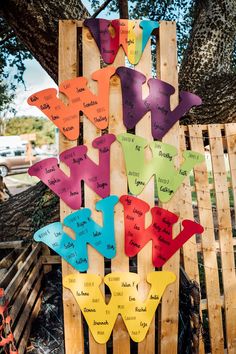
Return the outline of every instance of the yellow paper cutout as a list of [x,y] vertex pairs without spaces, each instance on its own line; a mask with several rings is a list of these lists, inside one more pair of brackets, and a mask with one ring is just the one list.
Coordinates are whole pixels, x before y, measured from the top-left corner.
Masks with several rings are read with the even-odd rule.
[[176,280],[174,273],[165,271],[147,273],[147,281],[151,286],[149,293],[145,301],[141,301],[137,287],[141,277],[137,273],[121,272],[116,272],[108,274],[104,277],[104,283],[110,288],[111,294],[111,298],[108,304],[105,303],[104,298],[99,287],[102,281],[101,276],[94,274],[83,274],[77,273],[66,276],[63,280],[63,286],[71,290],[88,324],[90,330],[95,340],[99,343],[106,343],[110,336],[114,326],[118,313],[122,316],[130,336],[136,342],[140,342],[145,338],[151,322],[161,298],[167,286]]

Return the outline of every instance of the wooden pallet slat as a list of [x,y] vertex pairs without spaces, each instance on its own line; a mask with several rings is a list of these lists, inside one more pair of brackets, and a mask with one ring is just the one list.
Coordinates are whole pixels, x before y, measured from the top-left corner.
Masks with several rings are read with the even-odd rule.
[[[155,270],[152,263],[152,242],[149,242],[139,253],[137,258],[137,262],[138,266],[137,271],[140,276],[141,280],[138,287],[140,296],[144,301],[148,295],[149,287],[146,280],[148,273]],[[147,78],[147,81],[152,75],[151,41],[149,40],[139,62],[134,69],[144,74]],[[145,338],[138,346],[138,354],[145,353],[151,354],[155,352],[155,315]],[[152,141],[153,139],[151,131],[151,114],[149,111],[141,120],[136,126],[135,131],[136,135],[140,136],[148,140],[148,141]],[[154,183],[154,178],[152,178],[146,186],[144,190],[138,197],[143,200],[149,204],[151,209],[155,205],[154,198],[155,200]],[[147,83],[143,87],[143,97],[148,96],[149,91]],[[151,214],[146,215],[146,225],[149,225],[151,222]],[[151,151],[149,150],[145,153],[148,155],[147,158],[151,158]]]
[[21,337],[24,330],[25,326],[27,322],[30,318],[30,314],[37,298],[40,292],[41,284],[43,276],[43,273],[41,273],[39,277],[34,286],[34,290],[31,293],[25,305],[24,310],[13,332],[14,338],[17,344],[19,341],[20,337]]
[[23,304],[27,298],[29,293],[32,288],[33,284],[41,272],[41,270],[42,264],[40,260],[35,266],[33,269],[26,282],[21,289],[17,297],[12,305],[10,312],[10,315],[13,323],[13,325],[20,311]]
[[[190,279],[196,281],[200,286],[200,281],[198,263],[198,255],[197,253],[200,245],[202,244],[197,244],[195,236],[190,238],[190,240],[186,242],[183,246],[183,262],[184,268]],[[192,203],[192,190],[190,180],[190,178],[186,178],[183,184],[180,189],[181,198],[180,199],[180,204],[179,206],[181,222],[185,219],[194,220],[194,213]],[[185,136],[184,133],[186,127],[180,126],[180,148],[181,152],[187,149]],[[199,354],[204,354],[205,350],[203,341],[201,336],[199,339]],[[200,313],[202,318],[202,314],[203,306],[202,308],[202,301],[200,304]],[[187,135],[189,132],[187,129]]]
[[225,311],[225,320],[228,354],[232,354],[236,352],[236,282],[233,241],[232,232],[231,216],[230,212],[229,197],[227,179],[227,172],[225,167],[224,150],[220,127],[217,125],[209,125],[209,133],[212,162],[214,180],[216,197],[217,213],[219,232],[219,238],[221,254],[222,271],[224,291]]
[[42,297],[42,292],[39,294],[32,312],[29,320],[27,323],[21,339],[18,346],[18,354],[23,354],[25,353],[25,349],[29,338],[32,325],[33,322],[37,317],[41,307]]
[[[87,78],[88,82],[88,86],[93,92],[97,92],[97,84],[91,78],[92,73],[100,68],[100,54],[98,49],[92,36],[87,28],[83,27],[82,30],[82,40],[83,46],[82,51],[83,57],[82,61],[83,65],[83,75]],[[94,161],[98,162],[98,154],[97,150],[92,147],[92,143],[95,138],[101,135],[101,131],[94,126],[87,118],[84,118],[83,123],[83,137],[84,143],[88,149],[88,156]],[[88,250],[89,266],[88,273],[96,273],[103,277],[104,275],[104,257],[95,249],[88,244]],[[99,199],[95,192],[85,185],[84,188],[85,203],[85,207],[90,208],[93,212],[93,218],[95,222],[102,223],[101,213],[95,212],[95,204]],[[97,343],[92,336],[91,332],[89,332],[89,345],[90,353],[105,354],[106,352],[106,345]],[[101,289],[104,295],[104,286],[102,284]]]
[[[210,335],[211,351],[215,354],[223,352],[224,346],[224,342],[221,310],[220,297],[220,289],[217,269],[218,269],[216,256],[215,245],[214,227],[210,194],[208,186],[208,173],[206,164],[204,161],[194,169],[194,174],[197,197],[197,202],[198,206],[200,223],[205,229],[202,235],[203,257],[205,269],[205,278],[207,298]],[[189,126],[189,130],[191,150],[205,154],[202,131],[198,126]]]
[[[233,192],[234,204],[234,210],[236,210],[236,157],[235,159],[236,151],[236,123],[231,123],[229,124],[225,124],[225,131],[227,146],[228,155],[229,159],[230,170],[231,176],[231,183]],[[235,220],[234,225],[236,225],[236,212],[235,215]]]
[[[161,344],[160,354],[177,353],[178,315],[179,273],[179,250],[171,258],[163,267],[163,270],[172,271],[176,276],[176,281],[168,286],[162,298],[161,317],[161,334],[160,338]],[[178,82],[176,40],[176,24],[173,22],[160,21],[158,52],[159,57],[157,71],[160,75],[160,79],[170,84],[175,87],[175,93],[171,98],[171,109],[173,110],[178,103]],[[163,142],[168,143],[179,148],[179,123],[176,123],[163,139]],[[169,202],[164,204],[163,207],[174,212],[178,212],[179,193],[177,192]],[[179,234],[180,226],[178,222],[173,228],[173,234],[175,235]]]
[[[73,20],[63,20],[59,22],[59,83],[65,80],[71,79],[76,77],[79,71],[78,67],[77,48],[77,26],[81,25],[81,22]],[[84,354],[84,347],[83,326],[80,308],[77,303],[70,290],[63,287],[63,301],[64,323],[64,335],[66,351],[70,354],[77,353]],[[59,151],[61,152],[77,145],[77,141],[68,141],[61,133],[59,139]],[[62,260],[62,277],[75,272],[74,268],[69,265],[66,261]],[[66,204],[61,201],[60,204],[60,216],[62,222],[65,216],[71,213],[72,211]],[[61,168],[67,173],[69,172],[65,165],[61,164]],[[78,125],[79,123],[79,115],[78,117]]]
[[[127,193],[127,180],[124,159],[121,146],[116,140],[111,147],[111,166],[110,170],[111,186],[111,194],[115,194],[119,197],[122,195]],[[109,104],[110,108],[108,132],[116,135],[127,131],[123,123],[121,87],[119,76],[115,75],[111,78],[110,87],[110,97]],[[115,208],[115,227],[116,249],[116,256],[111,261],[111,272],[121,271],[128,272],[129,270],[129,258],[125,255],[124,248],[124,219],[122,203],[118,203]],[[130,338],[123,320],[119,314],[113,329],[113,353],[115,354],[130,353]],[[113,64],[116,68],[125,65],[125,57],[122,49],[120,48]]]

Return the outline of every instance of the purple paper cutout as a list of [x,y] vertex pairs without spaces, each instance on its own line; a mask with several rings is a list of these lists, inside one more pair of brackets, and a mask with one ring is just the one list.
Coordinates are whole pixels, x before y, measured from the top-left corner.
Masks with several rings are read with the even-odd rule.
[[76,146],[61,153],[59,157],[61,162],[64,162],[70,169],[70,176],[67,176],[58,166],[58,160],[55,158],[50,158],[40,161],[29,168],[28,173],[32,176],[36,176],[41,180],[72,209],[76,210],[81,207],[81,182],[82,180],[97,194],[102,198],[109,196],[110,192],[110,146],[116,139],[115,135],[111,134],[106,134],[93,140],[92,146],[99,150],[99,164],[94,163],[87,155],[87,147],[84,145]]
[[161,80],[152,78],[147,81],[149,88],[149,96],[144,99],[142,97],[142,86],[146,81],[146,76],[135,70],[124,67],[120,67],[115,71],[120,78],[122,91],[123,117],[124,125],[129,129],[133,129],[136,125],[143,117],[146,113],[151,112],[151,117],[152,135],[154,139],[161,140],[163,137],[176,122],[187,112],[194,106],[199,106],[202,102],[200,97],[189,92],[181,91],[180,94],[180,102],[172,112],[170,109],[170,98],[173,93],[174,95],[175,90],[173,86]]
[[[84,26],[87,26],[91,32],[99,49],[100,49],[101,55],[105,63],[110,64],[114,62],[116,56],[119,49],[120,44],[119,42],[120,38],[119,33],[119,26],[120,28],[119,20],[114,20],[112,21],[104,19],[88,19],[84,21]],[[111,24],[115,31],[113,38],[108,29]]]

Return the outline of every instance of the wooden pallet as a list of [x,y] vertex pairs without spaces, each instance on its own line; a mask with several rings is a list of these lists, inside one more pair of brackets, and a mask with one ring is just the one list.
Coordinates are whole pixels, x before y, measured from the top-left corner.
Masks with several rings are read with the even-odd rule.
[[[155,318],[152,323],[147,336],[143,342],[137,345],[131,341],[123,322],[122,318],[118,317],[112,336],[112,340],[106,345],[97,344],[89,333],[89,352],[99,354],[107,352],[108,347],[112,346],[113,352],[117,354],[121,353],[129,354],[134,352],[151,354],[158,350],[158,343],[162,343],[159,349],[161,354],[177,353],[178,317],[178,291],[179,255],[178,253],[164,266],[165,270],[171,270],[177,275],[177,281],[169,287],[163,298],[161,310],[157,318],[156,323],[161,321],[160,334],[155,329]],[[84,28],[81,21],[60,21],[59,30],[59,82],[81,75],[87,76],[91,89],[96,88],[89,76],[101,67],[101,60],[99,51],[88,29]],[[172,109],[177,103],[177,77],[176,32],[175,23],[162,21],[155,35],[157,40],[159,54],[157,68],[160,78],[172,84],[176,89],[172,102]],[[84,353],[86,339],[83,332],[86,325],[83,321],[80,310],[69,290],[64,289],[63,297],[64,309],[65,343],[66,353],[72,354]],[[127,182],[123,157],[120,145],[116,141],[111,147],[111,193],[119,196],[127,193]],[[122,118],[121,105],[121,94],[119,78],[115,76],[111,79],[110,88],[110,111],[109,132],[116,134],[126,131]],[[116,208],[116,233],[117,255],[111,262],[110,271],[130,271],[129,260],[124,253],[123,211],[120,204]],[[148,288],[146,282],[146,276],[153,268],[150,255],[152,245],[148,245],[138,256],[138,267],[137,271],[141,277],[139,288],[140,296],[146,297]],[[79,140],[88,146],[89,156],[96,161],[98,153],[90,149],[92,140],[103,133],[93,126],[88,119],[82,119],[83,129],[83,135]],[[89,254],[90,266],[88,272],[103,275],[108,266],[104,264],[104,259],[93,249],[89,247]],[[139,64],[135,68],[150,77],[152,68],[151,47],[149,41]],[[99,222],[100,218],[94,209],[97,198],[95,193],[85,187],[84,194],[84,206],[92,209],[94,219]],[[136,127],[136,133],[152,140],[148,114]],[[154,185],[151,181],[140,197],[154,206]],[[178,123],[170,134],[166,135],[165,142],[169,142],[178,147]],[[75,146],[78,142],[69,142],[61,134],[60,139],[60,152]],[[118,67],[125,65],[125,58],[121,48],[112,66]],[[63,277],[70,273],[76,272],[66,262],[62,261]],[[61,220],[72,211],[65,204],[61,202]],[[168,208],[176,210],[176,200],[168,204]],[[78,42],[82,42],[82,55],[78,48]],[[82,61],[82,67],[78,66]]]
[[[29,337],[32,324],[34,320],[37,316],[41,306],[42,282],[44,271],[41,260],[42,248],[40,244],[34,245],[30,244],[23,248],[16,248],[0,261],[0,269],[1,273],[0,284],[0,288],[4,289],[6,297],[9,302],[9,313],[12,319],[12,329],[18,351],[19,354],[24,354],[26,349],[27,342]],[[11,248],[17,246],[12,244],[7,246]]]
[[[228,353],[236,353],[236,296],[235,251],[236,239],[233,234],[235,227],[235,217],[234,212],[235,208],[236,134],[236,123],[223,125],[195,126],[181,127],[181,149],[189,144],[194,151],[205,153],[206,161],[194,169],[194,184],[186,180],[183,186],[181,196],[182,205],[180,209],[182,218],[195,216],[205,228],[203,235],[195,239],[191,238],[183,247],[183,259],[185,269],[190,278],[200,281],[202,292],[201,308],[203,321],[203,329],[205,333],[201,339],[200,353],[224,353],[224,349]],[[230,191],[233,204],[230,209]]]

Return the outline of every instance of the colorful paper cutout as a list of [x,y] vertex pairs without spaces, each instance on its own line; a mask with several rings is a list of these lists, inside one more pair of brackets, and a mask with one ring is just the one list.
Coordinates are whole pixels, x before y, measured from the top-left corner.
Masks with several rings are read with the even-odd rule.
[[102,212],[103,216],[103,225],[102,227],[96,223],[91,219],[91,210],[87,208],[77,211],[67,216],[64,220],[64,225],[72,229],[75,233],[75,239],[73,239],[66,234],[63,230],[63,224],[59,222],[56,222],[46,226],[37,231],[34,235],[34,240],[38,242],[43,242],[67,261],[72,266],[79,271],[83,272],[87,270],[89,265],[88,258],[87,244],[89,244],[105,257],[110,259],[114,257],[116,253],[116,247],[114,231],[114,208],[118,201],[118,197],[113,195],[101,200],[96,203],[96,210]]
[[53,88],[48,89],[37,92],[29,97],[27,101],[29,105],[34,106],[40,109],[42,113],[46,115],[59,129],[69,140],[76,140],[79,136],[80,131],[79,127],[80,121],[80,112],[83,112],[86,117],[99,129],[104,129],[108,127],[109,107],[109,92],[110,78],[115,72],[115,67],[107,67],[97,71],[92,74],[92,79],[98,81],[98,96],[92,93],[87,86],[87,79],[84,77],[80,77],[62,82],[59,87],[59,91],[67,96],[69,102],[67,106],[61,99],[57,97],[57,90]]
[[124,125],[129,129],[134,128],[139,121],[143,118],[146,113],[151,112],[151,119],[152,135],[154,139],[161,140],[163,137],[176,122],[187,112],[194,106],[201,105],[202,102],[200,97],[189,92],[180,91],[180,102],[172,112],[170,109],[170,97],[175,93],[175,88],[169,84],[161,80],[152,78],[147,81],[149,88],[149,95],[143,99],[142,88],[143,85],[146,81],[146,76],[135,70],[124,67],[119,67],[116,71],[121,81],[123,112],[123,117]]
[[88,27],[95,40],[101,55],[105,63],[109,64],[113,63],[120,46],[122,46],[125,53],[130,63],[136,65],[140,59],[153,30],[159,27],[158,22],[145,20],[141,21],[133,20],[126,20],[120,19],[110,21],[105,19],[86,19],[84,22],[84,26]]
[[[145,186],[153,175],[155,176],[156,189],[158,194],[158,197],[161,202],[168,202],[180,186],[185,178],[190,172],[194,166],[204,161],[204,156],[199,153],[191,151],[184,151],[183,154],[184,161],[177,171],[174,165],[174,158],[177,154],[177,150],[174,146],[157,141],[153,141],[148,144],[147,140],[141,137],[127,133],[117,135],[117,140],[121,143],[125,159],[126,169],[128,180],[129,190],[134,195],[139,195],[143,190]],[[149,144],[153,157],[150,161],[145,159],[145,149]]]
[[146,336],[156,309],[165,290],[168,285],[176,280],[174,273],[165,271],[159,272],[152,272],[147,275],[147,282],[151,284],[150,290],[146,300],[141,302],[137,288],[140,278],[138,274],[134,273],[126,273],[116,272],[109,274],[104,277],[104,283],[110,288],[111,294],[111,298],[108,304],[105,303],[104,298],[99,287],[102,280],[100,276],[93,274],[73,274],[66,276],[63,280],[63,286],[71,290],[88,324],[90,330],[95,340],[99,343],[106,343],[110,336],[118,314],[121,314],[131,338],[136,342],[141,342]]
[[103,198],[107,197],[110,193],[110,146],[116,140],[115,135],[111,134],[106,134],[93,140],[92,146],[99,150],[99,164],[94,163],[87,155],[87,147],[84,145],[76,146],[61,153],[59,157],[61,162],[65,163],[70,169],[70,176],[67,176],[58,166],[58,162],[56,158],[50,158],[40,161],[29,168],[28,173],[32,176],[36,176],[41,180],[57,195],[71,208],[75,210],[81,208],[81,182],[82,180],[98,195]]
[[124,207],[125,246],[125,252],[127,256],[132,257],[138,254],[145,245],[150,241],[152,241],[152,259],[154,267],[162,267],[171,256],[183,246],[183,244],[195,234],[199,234],[203,233],[204,229],[200,224],[190,220],[183,220],[182,225],[183,227],[181,232],[174,239],[172,233],[173,225],[178,221],[179,217],[171,212],[162,208],[156,206],[151,209],[152,219],[151,225],[145,228],[145,214],[150,210],[150,206],[145,201],[129,195],[123,195],[120,200]]

